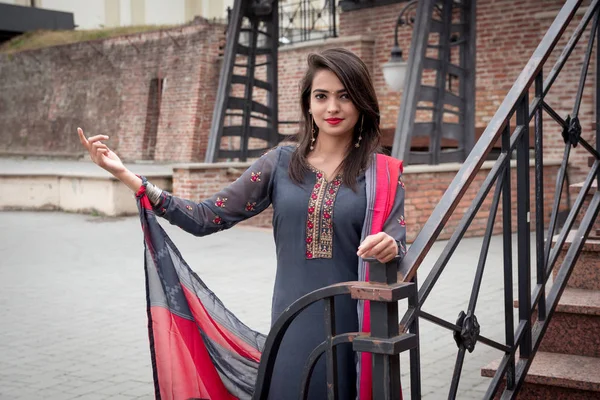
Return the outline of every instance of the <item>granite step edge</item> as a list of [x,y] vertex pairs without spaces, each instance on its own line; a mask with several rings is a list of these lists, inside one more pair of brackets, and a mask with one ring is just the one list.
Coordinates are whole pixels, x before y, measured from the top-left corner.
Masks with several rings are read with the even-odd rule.
[[[600,392],[600,358],[554,353],[542,352],[538,351],[534,358],[533,362],[525,379],[525,382],[532,384],[560,387],[572,389],[584,390],[594,392]],[[493,377],[501,360],[497,359],[481,369],[481,375],[485,377]]]

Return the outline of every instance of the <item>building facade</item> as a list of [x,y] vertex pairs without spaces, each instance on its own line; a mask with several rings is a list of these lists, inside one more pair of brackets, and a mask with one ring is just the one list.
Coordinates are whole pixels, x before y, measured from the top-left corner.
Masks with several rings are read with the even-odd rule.
[[2,3],[61,11],[70,12],[74,14],[76,26],[80,29],[98,29],[108,27],[114,27],[136,25],[168,25],[183,24],[191,21],[197,16],[209,19],[225,20],[227,13],[227,7],[233,6],[233,0],[95,0],[80,1],[74,0],[1,0]]

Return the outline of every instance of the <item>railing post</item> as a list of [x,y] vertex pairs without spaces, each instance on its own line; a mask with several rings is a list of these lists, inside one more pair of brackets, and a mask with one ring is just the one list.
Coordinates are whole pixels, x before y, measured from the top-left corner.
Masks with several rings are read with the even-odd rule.
[[[379,354],[375,353],[373,356],[373,385],[374,399],[399,398],[400,392],[400,366],[399,353],[388,355],[383,353]],[[398,302],[383,302],[371,301],[371,334],[372,338],[393,338],[398,336],[399,332]],[[397,279],[397,273],[396,262],[386,264],[374,263],[370,263],[370,278],[372,282],[376,282],[388,284],[396,283]]]
[[531,351],[531,291],[530,222],[530,206],[529,135],[529,112],[528,93],[524,92],[517,106],[517,126],[521,126],[523,130],[517,146],[517,230],[518,244],[517,248],[518,256],[518,279],[519,313],[520,324],[525,324],[525,331],[520,346],[520,358],[529,358]]
[[373,356],[372,384],[373,400],[399,399],[401,395],[400,372],[400,363],[399,354],[404,351],[413,349],[418,346],[418,337],[413,333],[399,334],[398,300],[416,295],[416,286],[412,283],[397,283],[397,260],[384,264],[374,260],[367,260],[370,264],[369,275],[372,288],[364,289],[359,293],[353,293],[352,297],[357,299],[370,300],[371,320],[371,335],[364,334],[355,338],[353,344],[354,350],[358,352],[370,352]]
[[408,298],[408,306],[417,312],[415,317],[409,325],[409,332],[416,336],[417,344],[415,347],[410,350],[410,371],[411,393],[411,399],[420,399],[421,397],[420,349],[419,338],[418,295],[416,288],[418,287],[417,279],[417,275],[416,273],[411,281],[415,289],[412,294]]
[[[503,187],[502,191],[503,199],[502,211],[503,225],[503,264],[504,288],[505,337],[506,344],[512,348],[514,344],[513,288],[513,263],[512,240],[512,218],[511,171],[510,164],[507,164],[503,172]],[[509,391],[514,387],[515,379],[515,367],[514,356],[511,356],[508,364],[506,378],[506,387]],[[508,119],[502,134],[502,152],[508,155],[510,150],[510,119]]]

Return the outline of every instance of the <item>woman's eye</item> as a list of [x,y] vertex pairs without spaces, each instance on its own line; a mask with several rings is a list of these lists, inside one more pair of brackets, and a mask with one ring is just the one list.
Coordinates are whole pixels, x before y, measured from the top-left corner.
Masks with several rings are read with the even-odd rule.
[[321,100],[319,99],[324,99],[325,97],[325,95],[323,94],[317,94],[316,93],[315,98]]
[[350,99],[349,95],[347,94],[343,94],[339,97],[342,99]]

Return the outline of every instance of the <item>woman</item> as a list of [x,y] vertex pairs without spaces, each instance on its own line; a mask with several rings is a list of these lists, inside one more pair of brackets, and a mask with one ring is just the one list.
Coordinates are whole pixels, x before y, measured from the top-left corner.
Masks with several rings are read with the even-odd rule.
[[[202,236],[233,226],[273,205],[273,224],[277,255],[277,269],[272,304],[272,323],[293,302],[314,290],[340,282],[365,280],[367,272],[362,258],[373,257],[384,263],[405,254],[404,187],[400,179],[401,163],[384,156],[376,157],[380,139],[378,102],[367,67],[356,55],[344,49],[331,49],[308,56],[308,69],[301,83],[301,106],[303,121],[296,146],[280,146],[263,155],[237,180],[211,198],[199,204],[178,198],[162,191],[126,169],[117,156],[103,143],[109,136],[99,135],[87,139],[80,128],[78,133],[93,161],[111,173],[136,193],[143,186],[155,213],[194,235]],[[291,325],[279,350],[269,396],[273,399],[297,399],[303,367],[311,351],[324,340],[323,305],[315,304],[301,314]],[[356,363],[350,344],[338,348],[339,399],[355,398],[359,389],[361,399],[368,397],[370,362]],[[369,328],[368,313],[363,313],[363,307],[350,298],[336,299],[337,333],[356,331]],[[391,197],[387,218],[374,229],[372,201],[376,182],[397,176],[386,191]],[[326,399],[325,367],[322,359],[317,366],[310,384],[309,399]]]

